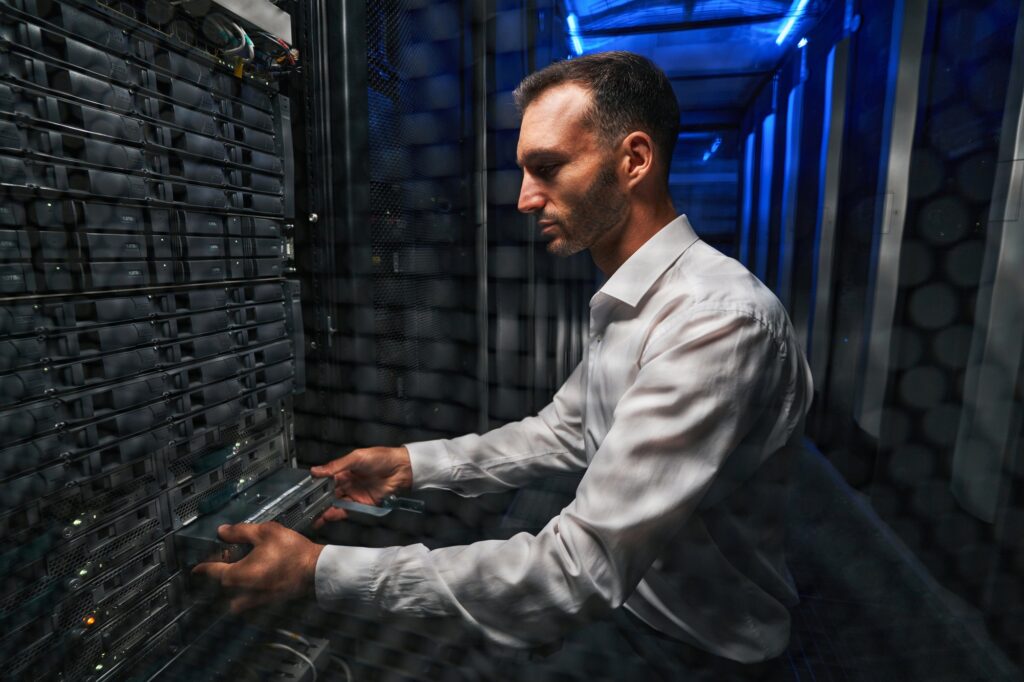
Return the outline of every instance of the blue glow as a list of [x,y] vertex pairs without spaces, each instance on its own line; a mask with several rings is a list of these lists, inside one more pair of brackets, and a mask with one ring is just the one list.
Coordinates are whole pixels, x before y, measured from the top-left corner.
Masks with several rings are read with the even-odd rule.
[[582,41],[579,35],[579,26],[577,18],[574,13],[569,13],[566,19],[569,35],[573,50],[577,56],[582,55],[583,51]]
[[746,265],[749,265],[749,258],[751,235],[754,190],[753,186],[754,176],[756,145],[755,132],[750,132],[747,137],[743,162],[744,171],[743,178],[743,194],[741,232],[739,252],[739,260]]
[[722,141],[722,137],[716,137],[713,142],[711,146],[708,150],[704,152],[702,159],[703,162],[707,162],[711,157],[719,148]]
[[775,41],[777,45],[781,46],[792,29],[795,24],[798,17],[810,0],[794,0],[785,22],[778,36]]
[[766,116],[762,125],[760,168],[758,183],[757,231],[755,247],[754,273],[763,281],[767,281],[768,270],[769,242],[771,235],[772,189],[773,180],[774,150],[776,114],[772,113]]
[[800,40],[797,45],[798,48],[805,48],[808,43],[808,41],[806,37]]

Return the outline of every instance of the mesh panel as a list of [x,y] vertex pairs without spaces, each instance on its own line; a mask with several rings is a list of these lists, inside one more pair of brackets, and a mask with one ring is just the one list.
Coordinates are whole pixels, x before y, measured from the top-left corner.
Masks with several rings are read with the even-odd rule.
[[52,642],[52,635],[42,639],[35,644],[27,648],[22,649],[4,664],[6,671],[11,673],[13,679],[20,679],[21,673],[26,672],[26,668],[35,661]]
[[238,480],[244,479],[248,482],[254,482],[262,478],[276,467],[279,463],[278,458],[280,454],[275,452],[270,456],[247,467],[238,474]]
[[148,613],[153,614],[146,619],[142,625],[128,629],[127,633],[110,648],[120,652],[130,651],[149,635],[152,630],[161,625],[164,620],[158,617],[158,612],[168,605],[170,601],[170,586],[165,586],[147,599],[145,605],[139,607],[135,613]]
[[108,515],[117,509],[128,506],[144,498],[147,494],[149,486],[156,482],[156,477],[149,475],[113,488],[103,493],[91,495],[85,500],[75,498],[63,500],[49,508],[46,513],[46,517],[65,522],[78,518],[82,519],[83,523],[76,528],[80,531],[88,527],[88,520],[94,516],[100,517]]
[[[404,397],[405,372],[421,367],[420,344],[408,342],[408,312],[428,305],[421,279],[402,258],[416,242],[423,229],[422,214],[417,212],[419,191],[410,189],[416,179],[408,145],[402,143],[407,137],[404,122],[416,109],[407,75],[402,70],[403,62],[415,42],[413,16],[394,0],[368,3],[368,102],[371,132],[369,139],[371,166],[369,206],[374,310],[373,321],[377,346],[376,371],[385,397]],[[390,418],[409,424],[413,418],[410,408],[401,407],[397,412],[389,410]],[[428,206],[438,193],[433,191],[425,201]],[[401,353],[401,363],[393,362],[396,353]]]
[[192,472],[193,463],[198,455],[193,456],[188,456],[175,461],[168,466],[168,470],[176,482],[180,482],[191,476]]
[[[132,583],[113,594],[108,596],[108,600],[116,599],[119,609],[124,610],[132,607],[138,600],[141,595],[153,588],[165,577],[163,572],[154,569],[150,574]],[[94,612],[95,604],[91,594],[87,590],[86,594],[63,605],[58,611],[56,620],[58,629],[68,629],[79,625],[84,617]],[[130,567],[123,570],[129,571]]]
[[199,516],[199,505],[205,500],[215,496],[223,494],[223,490],[227,484],[222,484],[212,488],[181,503],[175,507],[174,513],[178,520],[183,524],[189,523]]
[[95,603],[90,590],[84,590],[82,594],[69,600],[57,608],[55,612],[55,622],[58,630],[65,630],[79,625],[84,617],[92,613],[95,609]]
[[85,676],[88,671],[94,667],[102,652],[102,643],[99,637],[93,637],[80,648],[75,649],[73,654],[69,658],[71,662],[65,664],[65,670],[66,674],[64,679],[75,680]]
[[151,535],[153,531],[159,527],[159,519],[151,519],[129,532],[122,535],[99,551],[95,558],[99,561],[107,561],[139,545],[140,541]]
[[87,562],[88,556],[86,549],[83,547],[79,547],[74,551],[52,559],[48,563],[49,571],[51,575],[60,576],[66,575]]
[[0,601],[0,614],[5,614],[24,603],[29,601],[54,588],[56,581],[49,576],[45,576],[21,590],[12,594]]

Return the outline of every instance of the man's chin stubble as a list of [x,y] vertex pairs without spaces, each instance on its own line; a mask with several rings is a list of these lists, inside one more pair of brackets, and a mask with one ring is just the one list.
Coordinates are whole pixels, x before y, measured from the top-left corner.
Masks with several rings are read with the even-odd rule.
[[559,257],[566,258],[582,251],[585,247],[570,243],[565,240],[560,238],[556,238],[548,242],[545,249],[551,254]]

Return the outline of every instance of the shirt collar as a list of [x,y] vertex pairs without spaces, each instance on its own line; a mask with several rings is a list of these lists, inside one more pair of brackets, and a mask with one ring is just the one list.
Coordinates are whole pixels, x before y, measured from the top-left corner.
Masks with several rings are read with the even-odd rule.
[[686,216],[681,215],[657,232],[625,261],[596,293],[614,298],[634,308],[657,280],[680,255],[698,239]]

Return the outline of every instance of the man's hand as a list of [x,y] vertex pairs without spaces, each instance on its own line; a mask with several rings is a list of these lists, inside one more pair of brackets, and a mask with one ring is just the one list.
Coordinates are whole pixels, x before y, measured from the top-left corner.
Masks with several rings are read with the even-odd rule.
[[317,561],[324,546],[315,544],[300,534],[275,523],[222,525],[218,530],[219,539],[229,543],[254,545],[252,551],[235,563],[207,562],[199,564],[192,570],[193,574],[206,576],[218,582],[222,588],[238,593],[231,599],[230,610],[236,613],[264,604],[293,598],[312,592]]
[[[376,505],[384,498],[399,491],[409,489],[412,484],[412,473],[410,457],[407,448],[402,447],[374,447],[354,450],[349,454],[321,466],[312,467],[309,472],[315,477],[333,477],[335,485],[335,496],[340,499],[347,499],[365,504]],[[346,510],[330,507],[314,522],[315,529],[323,526],[325,522],[347,518]]]

